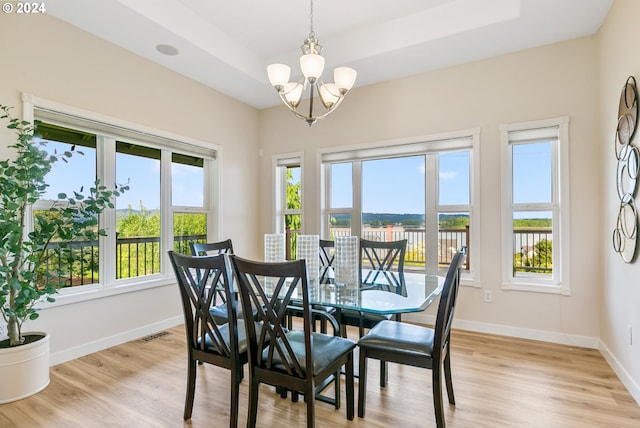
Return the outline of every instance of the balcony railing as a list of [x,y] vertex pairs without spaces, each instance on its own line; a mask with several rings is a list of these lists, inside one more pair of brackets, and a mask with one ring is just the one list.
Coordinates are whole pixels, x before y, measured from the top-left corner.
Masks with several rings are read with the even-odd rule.
[[[515,228],[514,236],[514,272],[533,272],[547,274],[552,273],[551,257],[540,257],[540,254],[536,254],[536,245],[541,241],[546,240],[551,242],[552,236],[551,228],[530,229],[526,228]],[[426,260],[425,240],[426,234],[424,228],[408,228],[388,226],[379,228],[365,228],[362,232],[362,237],[369,240],[388,241],[407,239],[407,251],[405,259],[405,267],[409,269],[425,266]],[[438,232],[438,263],[440,268],[448,267],[456,251],[463,247],[467,247],[467,257],[465,262],[464,269],[469,270],[471,256],[469,226],[462,228],[441,228]],[[299,230],[287,230],[287,240],[290,244],[287,248],[287,259],[295,258],[295,240]],[[331,238],[351,235],[351,229],[347,227],[341,228],[335,227],[330,229]]]
[[[116,238],[116,276],[119,279],[160,273],[160,237],[135,237],[133,238]],[[98,282],[98,268],[99,252],[98,241],[78,241],[68,244],[74,256],[69,260],[63,260],[56,256],[57,243],[50,244],[45,269],[50,272],[58,271],[67,272],[66,283],[70,286],[90,284]],[[529,229],[525,228],[514,229],[514,275],[518,272],[526,272],[550,274],[552,270],[550,251],[548,256],[540,254],[539,243],[545,241],[552,242],[552,232],[550,228]],[[388,227],[386,228],[371,228],[363,230],[363,238],[371,240],[388,241],[408,239],[405,262],[407,269],[424,267],[426,259],[425,242],[425,230],[417,228]],[[469,228],[441,228],[438,233],[438,263],[441,268],[446,268],[450,262],[455,251],[465,246],[468,250],[465,267],[468,271],[471,256]],[[189,254],[189,242],[206,243],[206,235],[184,235],[174,237],[174,251]],[[295,258],[295,243],[299,230],[287,230],[287,259]],[[331,237],[348,236],[352,233],[350,228],[331,228]]]
[[[49,272],[65,272],[67,286],[85,285],[98,282],[99,252],[98,241],[76,241],[67,245],[72,252],[72,257],[63,260],[55,254],[59,248],[58,243],[51,243],[47,251],[47,260],[44,268]],[[120,279],[160,273],[160,237],[155,237],[116,238],[116,278]],[[184,235],[174,237],[174,251],[186,254],[190,253],[189,242],[206,243],[206,235]]]

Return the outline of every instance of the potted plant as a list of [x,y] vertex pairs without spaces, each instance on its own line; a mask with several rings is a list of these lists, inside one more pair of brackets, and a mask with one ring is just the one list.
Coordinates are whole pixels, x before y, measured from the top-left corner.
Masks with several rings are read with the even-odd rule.
[[[127,190],[127,186],[115,186],[112,191],[98,181],[84,194],[82,189],[70,195],[59,193],[48,209],[34,216],[30,206],[43,197],[48,186],[44,178],[57,161],[67,162],[75,153],[82,154],[73,147],[67,152],[50,154],[44,149],[47,141],[41,141],[36,133],[37,120],[34,124],[12,117],[9,106],[0,105],[0,119],[8,121],[7,128],[16,132],[17,140],[8,147],[14,151],[13,158],[0,161],[0,312],[6,324],[8,338],[0,341],[0,376],[2,380],[0,388],[0,403],[13,401],[35,393],[47,386],[49,379],[48,333],[22,333],[22,327],[25,321],[38,319],[38,303],[45,301],[54,302],[54,295],[60,287],[67,285],[70,277],[63,266],[69,266],[77,257],[70,243],[75,240],[92,241],[107,233],[98,227],[98,215],[108,207],[114,207],[112,199]],[[6,367],[9,363],[6,359],[23,363],[40,360],[40,367],[20,369],[14,366]],[[25,354],[35,347],[45,348],[36,350],[31,354]],[[47,263],[48,260],[63,261],[63,263]]]

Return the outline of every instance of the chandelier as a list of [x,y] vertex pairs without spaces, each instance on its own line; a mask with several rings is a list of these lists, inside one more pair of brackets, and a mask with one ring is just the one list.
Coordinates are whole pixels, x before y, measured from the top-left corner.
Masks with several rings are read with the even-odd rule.
[[[341,104],[346,94],[354,85],[357,73],[350,67],[338,67],[334,69],[334,83],[324,83],[321,77],[324,69],[325,61],[324,57],[320,55],[322,48],[315,36],[313,21],[313,0],[310,1],[310,34],[301,47],[303,54],[300,58],[300,66],[303,77],[298,81],[289,82],[291,68],[284,64],[272,64],[267,67],[269,81],[277,91],[282,101],[291,112],[311,126],[317,121],[327,116]],[[308,102],[301,105],[301,101],[307,90],[309,94]],[[314,106],[318,109],[322,107],[319,115],[315,116]]]

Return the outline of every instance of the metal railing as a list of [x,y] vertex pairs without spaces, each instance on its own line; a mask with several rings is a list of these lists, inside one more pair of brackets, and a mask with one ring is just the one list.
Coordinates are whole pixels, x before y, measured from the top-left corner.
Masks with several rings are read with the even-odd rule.
[[[98,282],[99,251],[98,241],[78,241],[67,244],[73,256],[62,258],[55,255],[59,247],[57,243],[50,244],[44,269],[49,272],[65,272],[64,281],[70,286],[90,284]],[[120,279],[160,273],[160,237],[116,238],[116,277]],[[514,275],[518,272],[528,272],[546,274],[552,273],[551,251],[552,235],[551,228],[515,228],[513,235],[513,248],[521,250],[515,252],[513,266]],[[423,228],[386,227],[364,229],[362,237],[369,240],[388,241],[407,239],[407,250],[404,264],[408,268],[424,266],[426,261],[425,238],[426,234]],[[461,228],[441,228],[438,233],[438,262],[440,267],[447,267],[456,251],[463,247],[467,247],[467,257],[464,268],[468,270],[471,256],[469,227]],[[174,237],[174,251],[186,254],[190,253],[189,242],[206,243],[206,235],[183,235]],[[295,256],[295,240],[300,231],[294,230],[286,230],[287,260]],[[352,235],[350,228],[331,228],[331,237]],[[550,244],[545,247],[541,242]]]
[[[548,256],[537,248],[538,243],[545,240],[551,243],[552,239],[552,228],[514,228],[514,248],[520,251],[514,251],[514,272],[535,272],[549,275],[552,271],[551,254],[550,248]],[[425,236],[426,238],[425,228],[408,228],[387,226],[378,228],[365,228],[362,232],[362,238],[370,240],[389,241],[407,239],[407,248],[405,260],[405,267],[409,269],[413,267],[424,267],[426,262]],[[450,263],[456,251],[463,247],[467,247],[467,257],[465,262],[464,269],[469,270],[471,257],[469,225],[462,228],[441,228],[438,232],[438,263],[441,268],[446,268]],[[295,241],[299,230],[286,230],[287,254],[288,259],[295,255]],[[335,227],[330,229],[330,235],[332,239],[339,236],[351,236],[351,229],[347,227]]]
[[[99,250],[98,241],[76,241],[66,245],[71,250],[71,257],[58,257],[59,244],[54,242],[49,245],[44,269],[48,272],[64,272],[64,281],[69,286],[84,285],[98,282],[99,260]],[[129,238],[116,238],[116,279],[128,278],[159,273],[161,268],[160,263],[161,259],[160,252],[160,237],[131,237]],[[189,242],[206,243],[206,235],[183,235],[174,237],[174,251],[186,254],[190,253]]]
[[529,272],[547,274],[552,274],[552,240],[553,236],[551,228],[515,228],[513,234],[513,246],[514,250],[520,249],[514,252],[513,271],[514,276],[518,272]]

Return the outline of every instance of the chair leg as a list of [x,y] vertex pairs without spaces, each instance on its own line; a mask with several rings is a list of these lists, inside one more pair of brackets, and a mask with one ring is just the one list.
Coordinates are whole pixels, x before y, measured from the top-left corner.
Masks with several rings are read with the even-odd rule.
[[249,409],[248,414],[247,427],[255,427],[257,422],[258,398],[259,384],[255,379],[251,379],[250,385],[249,396]]
[[366,376],[367,364],[366,352],[363,348],[359,348],[359,382],[358,405],[358,417],[363,418],[365,414],[366,392],[366,384],[367,374]]
[[437,428],[444,428],[445,426],[443,404],[442,399],[441,376],[442,366],[439,364],[433,366],[432,371],[432,385],[434,405],[434,409],[436,421]]
[[[349,356],[346,365],[346,371],[345,375],[347,407],[347,420],[354,420],[354,369],[353,352],[351,352]],[[339,382],[339,376],[338,378],[338,384]]]
[[237,428],[238,424],[239,393],[240,385],[242,378],[241,373],[243,368],[240,368],[240,371],[232,371],[232,381],[230,417],[230,428]]
[[335,402],[334,404],[336,409],[339,409],[341,404],[340,400],[341,396],[340,389],[340,370],[339,370],[333,375],[334,377],[334,387],[335,393],[334,398],[335,396]]
[[313,386],[309,387],[304,393],[305,400],[307,407],[307,428],[315,428],[315,392]]
[[444,372],[448,398],[450,404],[455,406],[455,400],[452,382],[451,369],[450,355],[447,351],[444,361]]
[[190,358],[188,364],[188,374],[186,395],[184,413],[184,420],[187,420],[191,418],[195,392],[196,374],[197,374],[196,367],[196,361]]
[[387,368],[387,362],[383,360],[380,360],[380,387],[385,387],[388,379]]

